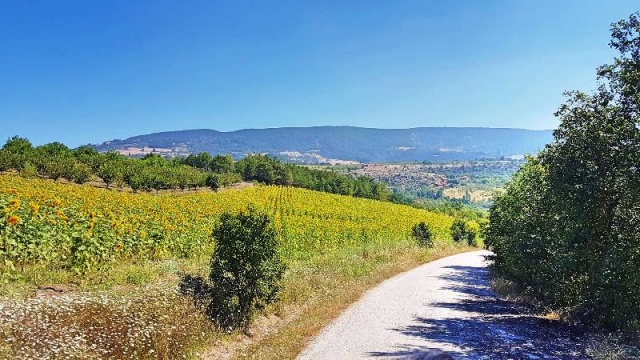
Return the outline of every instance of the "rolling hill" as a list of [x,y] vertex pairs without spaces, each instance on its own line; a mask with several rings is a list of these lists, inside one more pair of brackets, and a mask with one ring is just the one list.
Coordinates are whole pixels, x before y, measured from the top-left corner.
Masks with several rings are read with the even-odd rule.
[[114,140],[91,146],[100,151],[116,151],[133,156],[153,153],[174,156],[205,151],[214,154],[230,154],[239,159],[249,153],[266,153],[292,162],[309,163],[339,163],[343,161],[365,162],[400,162],[427,161],[433,162],[521,156],[527,153],[535,153],[552,139],[552,131],[497,128],[473,128],[429,127],[406,129],[382,129],[334,126],[317,127],[295,127],[260,129],[250,129],[227,132],[206,129],[174,131],[135,136],[124,140]]

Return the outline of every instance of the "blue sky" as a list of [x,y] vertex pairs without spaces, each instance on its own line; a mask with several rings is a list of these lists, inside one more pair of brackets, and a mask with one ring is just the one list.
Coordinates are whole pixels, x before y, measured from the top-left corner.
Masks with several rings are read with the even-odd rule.
[[0,142],[12,135],[26,136],[37,144],[60,140],[72,146],[160,131],[201,128],[221,130],[290,126],[347,125],[383,128],[434,126],[468,126],[555,129],[557,121],[552,114],[563,100],[562,91],[573,89],[589,90],[595,87],[594,69],[616,55],[609,48],[609,25],[640,9],[636,0],[568,0],[272,1],[12,1],[0,0]]

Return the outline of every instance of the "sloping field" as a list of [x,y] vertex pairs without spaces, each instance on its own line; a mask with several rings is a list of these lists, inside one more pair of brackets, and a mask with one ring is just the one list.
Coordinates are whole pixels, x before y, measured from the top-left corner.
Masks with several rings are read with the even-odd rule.
[[[150,193],[130,193],[3,174],[0,179],[0,329],[0,358],[32,359],[51,358],[141,359],[154,358],[165,359],[202,357],[219,359],[254,354],[292,358],[312,336],[367,289],[387,278],[431,259],[466,250],[450,241],[448,231],[453,218],[401,205],[292,188],[260,186],[218,192]],[[254,323],[251,337],[238,333],[228,335],[215,330],[198,305],[177,291],[182,281],[190,275],[207,278],[210,258],[215,243],[210,234],[223,211],[244,211],[249,205],[271,214],[278,232],[281,253],[288,268],[284,278],[280,302],[267,310],[262,319]],[[436,236],[436,248],[427,250],[419,248],[410,236],[411,227],[419,221],[429,222]]]
[[223,211],[239,211],[251,205],[273,215],[281,239],[283,255],[287,258],[308,257],[340,247],[360,246],[362,242],[379,245],[408,239],[412,225],[420,221],[426,221],[440,237],[444,237],[452,222],[450,217],[404,206],[292,188],[259,186],[236,191],[225,191],[218,193],[153,194],[143,193],[137,194],[99,189],[89,186],[61,184],[46,180],[21,178],[16,176],[0,176],[0,210],[3,217],[0,227],[4,260],[9,264],[46,262],[65,263],[80,272],[118,259],[130,257],[156,259],[172,256],[187,257],[211,246],[210,232]]

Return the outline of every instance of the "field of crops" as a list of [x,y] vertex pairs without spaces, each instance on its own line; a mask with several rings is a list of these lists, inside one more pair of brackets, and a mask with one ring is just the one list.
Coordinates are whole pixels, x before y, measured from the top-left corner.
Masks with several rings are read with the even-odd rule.
[[292,188],[259,186],[240,190],[229,190],[216,193],[157,194],[120,192],[79,185],[61,184],[49,180],[27,179],[10,175],[1,175],[0,181],[0,265],[3,273],[19,272],[22,266],[36,264],[56,264],[68,267],[80,273],[111,264],[120,259],[161,259],[169,257],[189,257],[213,247],[210,234],[220,214],[225,211],[241,211],[251,204],[273,216],[280,236],[282,254],[287,259],[309,257],[338,248],[378,244],[383,245],[407,239],[412,225],[423,220],[431,225],[437,237],[445,238],[453,219],[447,216],[399,205]]

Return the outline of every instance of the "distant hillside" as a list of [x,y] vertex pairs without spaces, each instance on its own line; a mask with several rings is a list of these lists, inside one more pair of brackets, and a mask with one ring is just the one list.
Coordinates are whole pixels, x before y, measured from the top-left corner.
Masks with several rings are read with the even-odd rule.
[[114,140],[93,146],[100,151],[114,150],[129,155],[141,155],[151,152],[173,156],[206,151],[213,154],[231,154],[236,158],[240,158],[250,153],[265,153],[295,162],[312,163],[324,163],[336,160],[362,162],[376,162],[447,161],[520,156],[527,153],[534,153],[543,148],[552,138],[552,132],[516,129],[434,127],[404,129],[380,129],[349,127],[298,127],[263,129],[251,129],[226,132],[211,130],[187,130],[157,133],[132,137],[124,140]]

